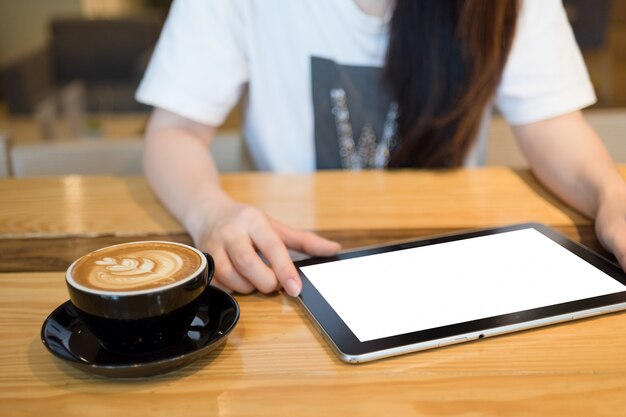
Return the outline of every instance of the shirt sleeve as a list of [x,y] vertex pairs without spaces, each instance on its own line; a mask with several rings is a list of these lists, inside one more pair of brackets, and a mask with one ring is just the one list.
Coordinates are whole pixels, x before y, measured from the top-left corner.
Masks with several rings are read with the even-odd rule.
[[517,30],[507,63],[505,66],[501,82],[496,93],[495,104],[510,124],[519,125],[543,120],[580,109],[594,103],[596,99],[581,53],[577,45],[563,6],[560,0],[522,0]]
[[221,125],[231,109],[237,102],[248,77],[245,48],[241,31],[244,27],[241,1],[227,0],[174,0],[168,16],[147,69],[136,93],[136,98],[139,102],[166,109],[195,121],[215,126]]

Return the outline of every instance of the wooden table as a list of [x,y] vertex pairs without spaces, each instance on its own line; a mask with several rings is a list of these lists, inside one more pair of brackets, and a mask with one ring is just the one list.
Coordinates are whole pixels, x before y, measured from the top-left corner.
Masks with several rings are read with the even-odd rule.
[[[139,239],[189,240],[180,225],[162,208],[142,178],[66,177],[0,181],[0,416],[81,416],[85,415],[220,416],[429,415],[489,415],[620,416],[626,414],[626,314],[615,314],[359,365],[349,365],[339,361],[294,301],[283,294],[236,296],[241,308],[241,319],[223,347],[177,372],[141,380],[112,380],[80,372],[49,354],[39,340],[40,325],[53,308],[67,300],[62,271],[70,260],[91,249],[111,243]],[[223,186],[240,200],[256,204],[287,223],[316,231],[340,241],[347,247],[468,228],[493,226],[528,221],[540,221],[597,248],[590,221],[561,203],[542,188],[528,172],[491,168],[440,172],[326,172],[309,175],[238,174],[223,177]]]

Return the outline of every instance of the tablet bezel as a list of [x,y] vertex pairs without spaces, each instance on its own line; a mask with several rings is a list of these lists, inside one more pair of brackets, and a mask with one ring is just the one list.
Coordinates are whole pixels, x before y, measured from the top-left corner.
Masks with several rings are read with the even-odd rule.
[[357,363],[410,352],[438,347],[525,329],[626,309],[626,291],[516,312],[424,330],[361,342],[312,284],[300,268],[306,266],[454,241],[532,228],[626,286],[626,273],[616,264],[543,224],[537,223],[524,223],[508,226],[468,231],[355,250],[324,258],[311,258],[295,262],[303,284],[299,300],[309,315],[342,360]]

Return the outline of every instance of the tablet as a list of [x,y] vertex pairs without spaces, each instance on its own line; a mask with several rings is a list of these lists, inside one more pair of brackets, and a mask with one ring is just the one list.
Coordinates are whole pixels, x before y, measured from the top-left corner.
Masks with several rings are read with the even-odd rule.
[[299,300],[340,358],[348,362],[357,363],[405,353],[429,349],[610,312],[626,309],[626,275],[619,266],[542,224],[528,223],[497,228],[478,230],[346,252],[330,258],[313,258],[296,262],[303,285]]

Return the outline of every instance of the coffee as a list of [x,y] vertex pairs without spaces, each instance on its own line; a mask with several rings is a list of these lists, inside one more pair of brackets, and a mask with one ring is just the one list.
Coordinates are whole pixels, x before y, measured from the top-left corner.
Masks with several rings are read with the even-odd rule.
[[112,246],[87,254],[77,261],[71,272],[71,278],[78,284],[91,289],[110,292],[139,291],[162,287],[185,279],[196,273],[201,266],[203,261],[198,253],[186,246],[165,242],[135,242]]
[[215,267],[211,256],[187,245],[164,241],[140,241],[110,246],[87,254],[70,265],[65,276],[70,299],[80,318],[98,339],[102,347],[114,352],[129,354],[142,354],[166,348],[182,340],[186,335],[199,307],[200,297],[210,283]]

